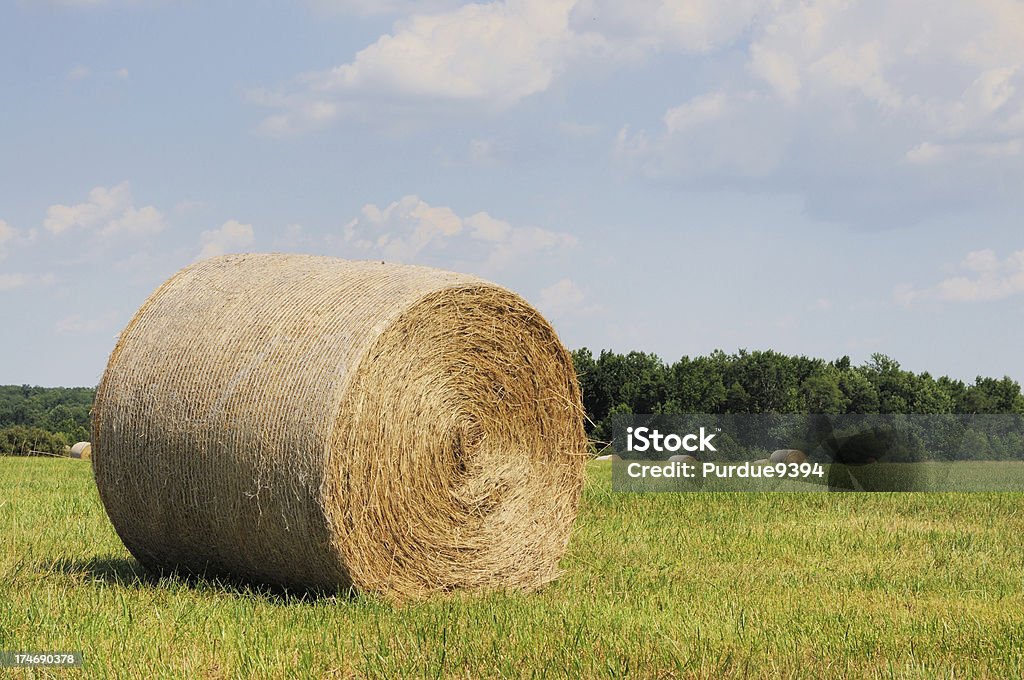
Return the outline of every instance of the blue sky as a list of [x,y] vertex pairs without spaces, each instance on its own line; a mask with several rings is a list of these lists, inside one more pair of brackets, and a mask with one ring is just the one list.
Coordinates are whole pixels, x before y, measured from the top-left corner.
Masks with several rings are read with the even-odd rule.
[[861,362],[878,350],[896,357],[906,368],[969,379],[980,374],[1024,379],[1024,190],[1024,4],[1008,0],[882,2],[711,0],[678,1],[534,0],[483,3],[334,0],[235,3],[162,0],[28,0],[0,4],[0,301],[9,327],[0,340],[0,384],[94,385],[119,332],[145,298],[168,276],[199,258],[226,252],[281,251],[410,262],[476,273],[518,291],[549,317],[567,346],[652,351],[669,360],[714,350],[767,349]]

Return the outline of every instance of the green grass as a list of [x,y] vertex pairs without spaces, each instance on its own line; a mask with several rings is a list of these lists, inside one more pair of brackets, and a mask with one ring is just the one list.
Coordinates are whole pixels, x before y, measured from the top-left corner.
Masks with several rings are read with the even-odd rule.
[[0,459],[0,649],[84,651],[90,675],[114,677],[673,677],[1024,677],[1024,496],[1013,494],[612,494],[607,464],[594,464],[561,580],[539,593],[441,597],[398,608],[371,597],[301,600],[225,584],[151,578],[130,558],[104,515],[87,464],[76,461]]

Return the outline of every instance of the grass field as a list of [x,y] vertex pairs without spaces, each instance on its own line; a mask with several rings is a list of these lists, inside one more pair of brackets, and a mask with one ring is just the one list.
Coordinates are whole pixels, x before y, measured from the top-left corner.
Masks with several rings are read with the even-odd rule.
[[[0,458],[0,650],[83,650],[87,673],[103,677],[638,677],[649,678],[724,677],[1024,677],[1024,496],[1013,494],[612,494],[607,464],[594,463],[562,579],[540,593],[442,597],[399,608],[369,597],[302,600],[229,585],[148,577],[129,556],[105,517],[86,462]],[[49,671],[61,678],[77,671]]]

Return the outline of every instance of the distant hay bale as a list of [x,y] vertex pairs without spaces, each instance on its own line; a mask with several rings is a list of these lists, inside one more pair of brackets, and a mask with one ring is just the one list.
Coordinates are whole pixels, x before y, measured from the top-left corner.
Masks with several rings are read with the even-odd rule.
[[77,459],[90,460],[92,456],[92,448],[90,442],[78,442],[71,447],[69,457]]
[[570,356],[542,316],[516,294],[474,277],[426,268],[295,255],[240,255],[212,258],[186,268],[162,285],[144,304],[119,338],[98,390],[93,413],[94,470],[100,495],[115,529],[133,555],[148,568],[223,575],[304,590],[331,591],[351,587],[399,600],[454,589],[534,589],[556,578],[580,498],[587,452],[579,390]]
[[597,461],[621,461],[622,459],[620,455],[614,454],[607,454],[599,456],[594,459]]
[[[804,462],[806,459],[806,454],[802,451],[795,449],[780,449],[774,451],[769,458],[769,462],[773,464],[777,463],[800,462]],[[791,456],[802,457],[798,460],[789,460]]]
[[770,464],[770,460],[766,458],[762,459],[759,459],[752,462],[752,465],[766,465]]
[[802,451],[798,450],[794,450],[786,457],[785,462],[788,463],[794,463],[798,464],[803,463],[807,461],[807,455]]
[[699,462],[698,459],[691,455],[683,454],[675,454],[670,456],[668,460],[670,462],[693,463]]

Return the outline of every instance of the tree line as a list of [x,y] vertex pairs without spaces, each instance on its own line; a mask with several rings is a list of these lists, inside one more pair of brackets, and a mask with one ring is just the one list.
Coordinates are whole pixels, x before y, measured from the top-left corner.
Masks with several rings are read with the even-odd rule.
[[89,439],[89,413],[95,394],[95,388],[51,388],[7,385],[0,387],[0,454],[28,455],[32,451],[57,454],[63,453],[66,446]]
[[[832,361],[767,351],[716,352],[668,363],[654,354],[633,351],[623,354],[603,350],[596,356],[586,347],[571,352],[582,391],[588,434],[598,441],[611,441],[611,417],[617,413],[660,414],[798,413],[857,414],[1024,414],[1024,400],[1019,383],[1009,378],[977,377],[973,383],[904,370],[895,359],[876,353],[863,365],[853,366],[848,355]],[[60,453],[64,447],[89,438],[89,412],[95,393],[95,388],[52,388],[0,385],[0,454],[24,454],[31,450]]]
[[803,356],[791,356],[772,351],[745,351],[729,354],[719,350],[705,356],[683,357],[670,365],[653,353],[601,351],[597,356],[584,347],[572,353],[583,396],[588,435],[599,441],[611,441],[611,417],[618,413],[654,414],[807,413],[844,414],[1024,414],[1024,396],[1018,383],[1009,377],[995,378],[978,376],[972,384],[945,376],[935,378],[929,372],[917,373],[902,369],[898,361],[878,352],[862,365],[854,366],[848,356],[831,361]]

